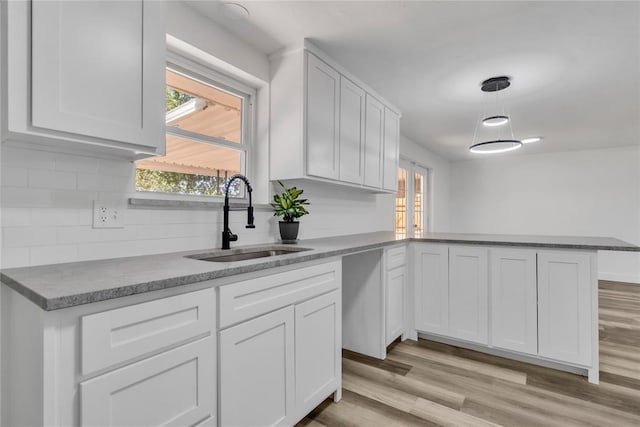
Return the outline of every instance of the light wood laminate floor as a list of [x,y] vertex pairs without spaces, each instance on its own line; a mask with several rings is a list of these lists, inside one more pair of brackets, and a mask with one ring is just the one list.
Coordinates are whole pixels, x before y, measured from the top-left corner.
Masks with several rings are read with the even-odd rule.
[[407,341],[393,345],[386,360],[382,361],[346,351],[343,355],[343,399],[339,404],[327,399],[297,426],[426,426],[430,425],[463,426],[640,426],[640,286],[613,282],[600,281],[600,385],[591,384],[583,377],[425,340]]

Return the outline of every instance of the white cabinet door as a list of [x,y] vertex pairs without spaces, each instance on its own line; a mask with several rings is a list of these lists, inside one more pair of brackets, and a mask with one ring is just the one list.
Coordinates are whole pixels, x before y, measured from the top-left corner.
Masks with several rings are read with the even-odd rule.
[[312,54],[307,53],[306,100],[306,143],[307,175],[333,179],[339,179],[339,131],[340,89],[340,74],[332,68]]
[[387,272],[386,283],[386,314],[385,318],[386,330],[386,345],[388,345],[394,340],[404,333],[404,314],[405,288],[406,276],[404,267],[400,267]]
[[288,425],[293,422],[294,396],[294,307],[290,306],[229,328],[220,332],[220,425],[242,427]]
[[537,354],[537,296],[536,273],[536,254],[535,250],[515,249],[490,249],[491,327],[492,346],[532,354]]
[[364,177],[364,138],[365,130],[364,126],[365,98],[365,91],[343,76],[341,76],[340,81],[341,92],[340,99],[340,117],[339,126],[340,132],[339,136],[340,152],[340,180],[346,182],[362,184]]
[[132,1],[32,1],[32,35],[31,33],[32,88],[31,123],[34,127],[96,138],[152,147],[164,147],[164,106],[163,94],[165,61],[164,56],[165,35],[161,2],[136,0]]
[[488,283],[487,248],[460,246],[451,246],[449,250],[449,335],[455,338],[488,345]]
[[449,329],[448,314],[449,299],[448,290],[449,275],[448,262],[448,247],[444,245],[416,244],[414,261],[415,265],[415,290],[416,294],[415,303],[415,324],[418,331],[440,334],[447,334]]
[[364,184],[371,187],[381,188],[383,183],[383,172],[384,116],[384,112],[385,108],[383,104],[371,95],[367,94],[366,99],[365,136],[365,169]]
[[209,337],[152,357],[84,382],[80,384],[80,402],[81,426],[136,426],[195,425],[209,417],[216,418],[215,343],[213,337]]
[[546,251],[538,253],[538,289],[539,355],[562,361],[587,365],[591,365],[591,354],[592,320],[591,316],[592,304],[592,285],[590,254],[563,252]]
[[296,405],[297,419],[303,417],[339,387],[341,383],[341,351],[342,347],[341,332],[341,297],[339,291],[334,291],[299,304],[295,305],[295,361]]
[[384,116],[384,150],[383,173],[383,189],[396,191],[398,182],[397,173],[398,173],[399,157],[400,120],[400,116],[390,109],[385,107]]

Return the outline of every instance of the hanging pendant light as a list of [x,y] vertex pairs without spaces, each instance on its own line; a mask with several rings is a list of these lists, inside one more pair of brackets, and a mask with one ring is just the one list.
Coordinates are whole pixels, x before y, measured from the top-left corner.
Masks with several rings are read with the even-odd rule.
[[[500,153],[515,150],[522,147],[522,141],[515,139],[509,115],[505,111],[503,104],[499,112],[483,118],[476,123],[473,140],[469,150],[474,153]],[[510,78],[505,76],[499,76],[490,78],[482,82],[481,90],[486,93],[495,93],[495,110],[500,107],[498,96],[498,92],[510,86]],[[479,142],[476,141],[478,131],[478,127],[480,122],[486,127],[498,129],[497,138]],[[509,134],[506,134],[506,129],[503,133],[500,128],[508,123]]]

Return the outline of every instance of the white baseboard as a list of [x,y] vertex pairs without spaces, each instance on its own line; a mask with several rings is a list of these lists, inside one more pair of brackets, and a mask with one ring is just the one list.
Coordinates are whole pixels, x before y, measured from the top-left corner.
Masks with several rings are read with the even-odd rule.
[[640,276],[636,275],[629,275],[613,273],[605,272],[598,272],[598,280],[605,280],[610,281],[623,282],[640,285]]

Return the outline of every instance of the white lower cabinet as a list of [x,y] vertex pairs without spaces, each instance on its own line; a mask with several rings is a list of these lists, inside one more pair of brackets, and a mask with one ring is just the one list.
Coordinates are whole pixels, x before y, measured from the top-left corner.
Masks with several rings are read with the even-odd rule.
[[215,419],[215,345],[214,338],[211,336],[88,380],[80,384],[80,400],[81,426],[161,426],[170,425],[193,426],[210,419]]
[[10,340],[11,345],[2,345],[2,386],[11,393],[3,393],[3,426],[87,426],[113,427],[132,426],[212,426],[218,423],[217,383],[216,300],[215,289],[198,284],[198,288],[178,294],[176,289],[167,289],[50,311],[45,311],[15,291],[5,286],[1,288],[3,340]]
[[266,426],[289,425],[293,423],[294,395],[294,308],[290,306],[243,323],[220,332],[219,340],[220,350],[220,418],[222,426]]
[[415,325],[417,330],[425,332],[440,334],[447,334],[449,327],[449,317],[448,313],[449,301],[449,284],[448,247],[444,245],[416,244],[414,257],[415,263],[414,271],[415,289]]
[[295,310],[295,377],[296,405],[299,418],[303,417],[319,404],[331,393],[341,386],[341,327],[338,320],[341,315],[340,301],[341,297],[338,290],[330,293],[296,305]]
[[536,354],[538,345],[537,328],[537,320],[536,251],[523,249],[490,249],[491,336],[492,343],[494,347],[531,354]]
[[585,365],[590,365],[592,361],[592,328],[597,327],[592,320],[592,291],[597,285],[591,275],[591,255],[587,253],[570,253],[549,251],[538,253],[538,322],[539,354],[548,358]]
[[415,263],[415,329],[419,332],[437,335],[447,340],[451,338],[472,344],[470,348],[482,348],[474,344],[529,356],[531,361],[543,360],[587,369],[590,382],[598,383],[598,347],[596,253],[576,250],[554,250],[501,247],[492,248],[424,243],[416,243],[414,247]]
[[221,426],[247,427],[293,425],[334,392],[340,393],[341,385],[341,350],[342,346],[341,299],[341,261],[334,261],[260,276],[220,287],[220,325],[232,325],[219,331],[220,421]]
[[405,331],[404,319],[405,289],[406,275],[404,267],[400,267],[387,272],[386,283],[386,307],[385,326],[386,345],[388,345]]
[[483,248],[459,246],[449,248],[449,332],[452,337],[482,344],[488,344],[488,302],[487,249]]

